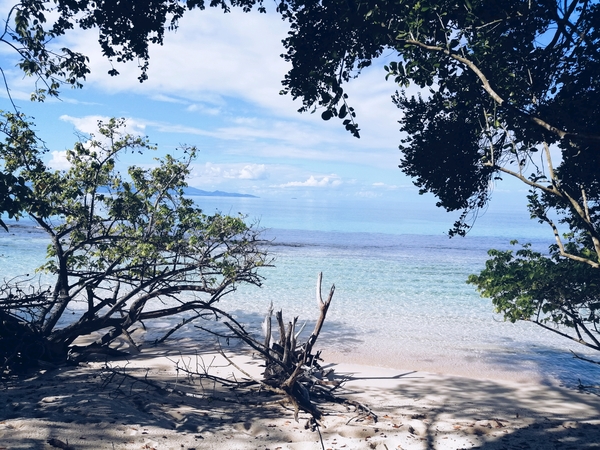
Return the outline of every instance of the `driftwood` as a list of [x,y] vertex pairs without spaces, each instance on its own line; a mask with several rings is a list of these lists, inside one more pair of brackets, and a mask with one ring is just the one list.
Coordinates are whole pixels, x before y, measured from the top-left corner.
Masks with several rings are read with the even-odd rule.
[[[298,317],[285,324],[281,310],[276,312],[275,316],[279,339],[275,339],[272,328],[273,309],[271,304],[263,325],[264,341],[260,342],[249,334],[235,319],[224,323],[234,335],[226,338],[239,338],[261,355],[265,362],[265,368],[262,380],[252,380],[264,389],[285,396],[294,407],[294,416],[297,421],[300,409],[310,414],[315,423],[319,424],[322,418],[322,413],[314,402],[315,398],[319,397],[329,401],[351,405],[377,418],[366,406],[335,396],[334,391],[342,384],[343,380],[334,380],[332,369],[324,370],[319,364],[321,352],[312,352],[321,331],[335,291],[335,285],[331,287],[325,301],[321,295],[322,273],[320,273],[317,281],[316,294],[319,311],[319,317],[311,334],[303,343],[299,343],[300,335],[304,327],[297,331]],[[247,376],[251,378],[244,370],[228,359],[230,363]]]

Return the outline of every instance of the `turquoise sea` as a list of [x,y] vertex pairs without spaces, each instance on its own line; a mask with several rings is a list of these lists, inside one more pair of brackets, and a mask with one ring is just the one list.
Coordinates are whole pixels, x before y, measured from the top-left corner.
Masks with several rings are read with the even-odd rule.
[[[465,283],[467,276],[482,269],[490,248],[508,248],[511,239],[532,243],[535,248],[544,249],[552,240],[547,228],[530,220],[522,207],[490,210],[478,218],[473,231],[465,238],[448,238],[446,233],[454,218],[432,206],[370,199],[335,201],[312,199],[286,199],[194,197],[206,212],[242,213],[265,228],[265,237],[272,241],[271,250],[275,267],[264,269],[265,282],[261,288],[243,286],[220,305],[256,331],[271,302],[290,319],[296,315],[311,328],[318,314],[315,296],[317,273],[324,272],[324,296],[333,282],[336,286],[334,300],[318,345],[327,361],[356,362],[408,370],[423,370],[469,376],[523,380],[530,379],[569,385],[598,383],[600,368],[573,358],[569,350],[594,357],[581,346],[528,323],[506,323],[494,312],[490,300],[480,298],[474,287]],[[4,279],[29,272],[43,260],[47,240],[40,230],[22,221],[11,228],[10,233],[0,233],[0,269]],[[177,333],[179,337],[203,338],[197,328],[189,327]],[[157,332],[169,325],[166,320],[154,325]]]

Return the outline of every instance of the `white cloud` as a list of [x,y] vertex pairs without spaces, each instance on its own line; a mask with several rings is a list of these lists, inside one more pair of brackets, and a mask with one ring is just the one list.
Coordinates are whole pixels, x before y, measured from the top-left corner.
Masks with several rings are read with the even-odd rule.
[[[230,142],[226,148],[226,152],[231,155],[238,155],[244,159],[248,158],[248,144],[252,145],[252,155],[258,157],[280,159],[297,159],[319,161],[342,161],[346,163],[375,166],[382,168],[395,168],[397,156],[393,151],[382,158],[381,154],[376,154],[369,148],[362,149],[358,148],[349,151],[348,146],[342,148],[334,144],[339,143],[339,138],[330,135],[317,132],[312,128],[303,124],[297,124],[290,121],[271,121],[254,117],[232,117],[230,122],[241,126],[225,126],[213,128],[203,128],[162,121],[145,120],[140,118],[128,118],[127,123],[137,124],[138,128],[145,131],[151,137],[155,136],[155,132],[170,133],[192,136],[203,136]],[[95,124],[99,116],[94,116],[89,119],[88,129]],[[362,141],[350,140],[351,143],[360,144]],[[327,152],[322,149],[322,145],[327,145]]]
[[372,183],[372,186],[379,189],[395,190],[399,188],[397,185],[392,185],[381,182],[374,182],[376,183]]
[[255,117],[236,117],[234,118],[233,118],[232,122],[238,125],[240,125],[255,126],[259,124],[259,120]]
[[342,182],[337,175],[333,174],[328,176],[316,177],[312,175],[305,181],[294,181],[282,184],[276,187],[284,188],[291,187],[336,187],[342,184]]
[[246,163],[218,164],[208,162],[203,165],[194,165],[190,179],[190,184],[200,185],[220,183],[229,180],[266,180],[270,175],[265,164]]
[[[63,115],[59,118],[66,122],[73,124],[76,129],[81,132],[87,134],[93,134],[97,135],[98,128],[98,124],[100,121],[107,122],[112,118],[106,116],[92,115],[81,117],[74,117],[67,115]],[[126,117],[124,126],[121,130],[121,132],[144,137],[145,133],[146,124],[141,121]]]
[[195,103],[190,105],[186,108],[186,111],[191,112],[196,112],[213,116],[217,116],[218,115],[222,112],[220,108],[214,107],[208,107],[204,105]]
[[357,197],[370,199],[371,198],[377,198],[381,196],[381,195],[382,194],[371,191],[360,191],[356,193],[356,195]]
[[196,10],[188,11],[181,21],[176,32],[165,34],[165,46],[151,46],[149,79],[143,83],[138,82],[139,69],[136,64],[114,64],[121,74],[117,77],[107,77],[107,72],[111,67],[109,62],[101,56],[96,34],[78,31],[70,33],[66,36],[67,45],[91,56],[91,73],[88,77],[88,82],[101,87],[112,93],[125,91],[151,95],[161,94],[168,97],[177,97],[193,101],[205,101],[222,102],[225,97],[241,98],[268,108],[276,107],[292,116],[296,108],[291,107],[291,100],[278,95],[283,77],[289,65],[279,56],[283,51],[281,41],[286,35],[289,26],[276,14],[246,14],[236,9],[227,14],[215,8],[208,8],[204,11]]
[[[281,41],[287,35],[288,25],[276,14],[245,14],[235,8],[227,15],[215,8],[187,11],[176,32],[166,32],[164,46],[151,46],[149,79],[143,83],[138,82],[139,69],[135,63],[114,65],[122,74],[114,78],[107,75],[111,63],[101,56],[96,33],[78,30],[69,33],[57,43],[83,52],[91,57],[91,72],[85,83],[85,89],[74,94],[89,92],[101,93],[102,114],[113,114],[114,109],[109,109],[112,102],[118,103],[119,93],[132,99],[135,94],[163,103],[140,111],[135,101],[118,107],[127,117],[135,116],[140,122],[161,132],[192,135],[181,140],[192,143],[193,136],[205,136],[232,142],[226,151],[228,155],[239,154],[242,160],[248,161],[248,146],[241,143],[252,142],[252,155],[266,158],[316,160],[368,165],[379,168],[395,168],[398,158],[397,145],[400,137],[397,128],[398,109],[392,104],[390,96],[396,88],[393,82],[386,82],[380,60],[347,85],[351,103],[356,109],[362,137],[359,141],[345,131],[340,120],[334,119],[327,122],[321,120],[319,111],[314,115],[296,113],[300,103],[292,101],[291,97],[279,95],[282,80],[290,66],[279,55],[284,52]],[[154,140],[154,132],[139,128],[139,134],[149,134]],[[170,116],[157,114],[163,108],[169,108]],[[96,124],[91,122],[86,132],[95,130]],[[181,105],[179,112],[189,113],[178,118],[177,105]],[[315,168],[323,174],[331,169]]]
[[[82,134],[79,138],[85,146],[97,152],[101,155],[105,155],[111,145],[110,139],[98,132],[98,126],[99,122],[107,123],[112,118],[98,115],[92,115],[81,117],[75,117],[68,115],[62,115],[59,119],[72,124],[78,132]],[[125,120],[119,131],[119,133],[137,136],[145,136],[145,129],[146,125],[142,122],[130,118]],[[66,159],[66,152],[56,151],[52,153],[52,158],[49,163],[50,167],[57,169],[66,169],[71,166]],[[145,160],[143,161],[137,161],[134,163],[143,165],[149,161]],[[93,141],[99,142],[100,145],[93,144]],[[93,140],[89,140],[90,135],[94,136]]]
[[51,153],[52,157],[48,164],[49,167],[56,170],[67,170],[72,166],[67,159],[67,151],[52,151]]
[[178,98],[176,98],[162,94],[155,94],[150,97],[154,100],[168,103],[181,104],[187,104],[190,103],[186,101]]
[[264,164],[247,164],[239,171],[239,175],[235,178],[254,180],[264,179],[268,178],[268,174],[266,168]]
[[174,124],[166,122],[147,121],[143,121],[144,127],[151,127],[155,128],[158,132],[171,133],[204,136],[217,137],[219,133],[205,129],[178,124]]
[[261,113],[278,119],[259,124],[238,122],[239,127],[230,127],[220,130],[231,139],[283,137],[299,146],[327,142],[346,147],[368,148],[395,155],[399,138],[397,119],[400,115],[390,98],[396,88],[393,82],[386,82],[382,59],[363,71],[360,77],[346,85],[351,103],[356,109],[363,139],[357,140],[344,130],[340,120],[322,121],[319,114],[297,114],[300,103],[280,94],[282,80],[291,66],[279,56],[285,51],[280,41],[287,36],[288,26],[277,14],[247,14],[235,9],[228,15],[214,8],[204,10],[187,11],[176,33],[166,33],[164,46],[151,46],[149,79],[143,83],[138,82],[139,69],[135,64],[117,65],[121,75],[112,78],[106,75],[111,66],[100,54],[97,38],[93,33],[75,32],[68,35],[72,45],[91,57],[92,70],[86,85],[98,87],[111,94],[121,92],[136,93],[165,101],[181,100],[191,105],[189,109],[207,113],[227,114],[232,117],[242,116],[247,108],[258,108]]

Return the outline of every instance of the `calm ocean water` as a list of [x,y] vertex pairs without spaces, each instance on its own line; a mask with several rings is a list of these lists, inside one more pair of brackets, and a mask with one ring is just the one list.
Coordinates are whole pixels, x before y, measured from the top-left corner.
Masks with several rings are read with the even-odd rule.
[[[319,345],[327,361],[346,361],[380,365],[405,370],[425,370],[472,376],[522,380],[532,378],[569,385],[598,383],[600,369],[572,358],[569,349],[585,355],[583,347],[528,323],[507,324],[494,312],[489,299],[481,299],[473,287],[464,283],[468,275],[482,270],[489,248],[508,248],[510,239],[517,238],[542,250],[550,243],[548,230],[529,220],[525,211],[489,211],[479,218],[473,231],[465,238],[450,239],[444,234],[453,221],[452,217],[432,207],[370,200],[338,202],[301,199],[257,199],[196,197],[206,212],[243,213],[266,229],[265,237],[274,241],[270,251],[275,258],[275,267],[264,269],[265,282],[262,288],[243,287],[220,305],[256,330],[271,302],[289,318],[297,316],[306,321],[310,330],[318,313],[315,298],[315,285],[318,272],[324,272],[324,296],[333,282],[336,286],[334,300]],[[0,269],[5,278],[31,271],[43,258],[47,241],[39,231],[24,223],[11,228],[11,234],[0,234]],[[201,338],[197,329],[191,327],[178,333],[180,337]],[[165,327],[169,324],[164,321],[154,326]]]

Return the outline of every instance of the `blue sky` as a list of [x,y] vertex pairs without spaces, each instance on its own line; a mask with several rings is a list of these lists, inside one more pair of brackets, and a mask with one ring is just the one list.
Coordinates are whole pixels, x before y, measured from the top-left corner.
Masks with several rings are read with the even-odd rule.
[[[390,81],[386,82],[381,60],[347,86],[351,104],[356,108],[362,139],[353,138],[337,120],[323,121],[319,114],[301,114],[296,111],[301,106],[289,97],[279,95],[282,80],[288,67],[279,55],[284,51],[281,42],[288,29],[276,14],[245,14],[237,10],[225,15],[219,10],[191,11],[182,19],[178,30],[167,34],[164,46],[151,48],[149,80],[139,84],[137,64],[116,66],[121,73],[117,78],[106,75],[111,65],[100,55],[95,33],[78,31],[67,36],[61,43],[90,56],[92,72],[81,90],[62,89],[61,100],[49,100],[42,104],[28,102],[34,80],[26,78],[14,67],[14,54],[6,48],[0,49],[0,65],[7,75],[12,95],[23,112],[34,117],[39,134],[51,149],[47,159],[54,168],[64,168],[64,150],[71,147],[78,133],[92,133],[99,118],[126,117],[129,131],[146,135],[159,146],[159,152],[136,156],[135,160],[121,160],[123,164],[153,165],[153,158],[166,153],[177,154],[177,147],[183,144],[195,145],[200,151],[188,184],[201,189],[248,193],[263,197],[298,197],[342,199],[391,198],[405,202],[435,205],[432,197],[420,197],[410,181],[397,167],[400,159],[398,121],[401,114],[389,99],[397,87]],[[501,204],[514,197],[507,191],[520,191],[519,197],[524,197],[524,189],[518,185],[510,188],[498,186],[495,194]],[[6,94],[2,90],[2,109],[10,109]],[[2,2],[4,12],[11,2]]]

